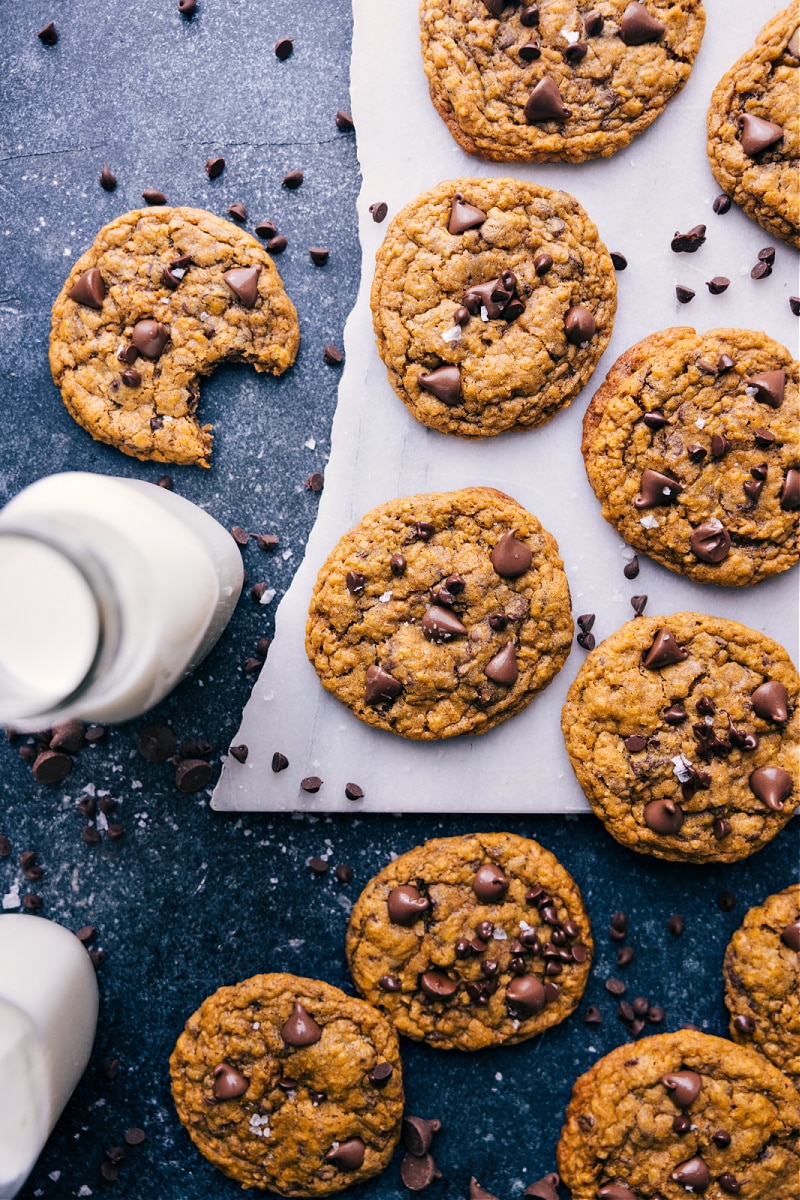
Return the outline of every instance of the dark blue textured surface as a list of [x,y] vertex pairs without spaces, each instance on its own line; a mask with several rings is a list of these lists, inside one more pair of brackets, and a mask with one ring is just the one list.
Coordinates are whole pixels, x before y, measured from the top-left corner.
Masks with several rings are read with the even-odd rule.
[[[251,543],[244,554],[251,581],[264,579],[282,595],[300,556],[318,504],[304,479],[324,465],[339,373],[321,362],[324,343],[338,342],[359,281],[360,255],[355,227],[358,172],[353,135],[338,131],[332,118],[346,102],[351,18],[347,0],[292,5],[276,0],[201,0],[192,21],[179,17],[175,0],[0,0],[0,228],[3,268],[0,286],[0,502],[45,473],[77,467],[152,480],[169,471],[179,492],[209,509],[224,525],[280,534],[280,550],[268,556]],[[250,686],[239,666],[270,627],[275,604],[261,609],[245,596],[225,636],[202,668],[147,719],[110,731],[105,742],[82,752],[64,785],[37,786],[14,746],[0,745],[0,831],[12,840],[12,856],[0,860],[0,895],[16,883],[43,896],[43,914],[74,928],[93,923],[107,959],[100,968],[101,1018],[93,1061],[23,1193],[24,1198],[100,1194],[104,1148],[120,1143],[126,1128],[144,1127],[147,1141],[129,1150],[113,1192],[130,1200],[221,1200],[241,1193],[197,1154],[176,1119],[169,1095],[167,1057],[186,1018],[214,988],[268,969],[318,976],[351,991],[342,954],[348,908],[362,886],[390,857],[427,838],[466,831],[461,818],[223,816],[210,813],[207,795],[181,796],[172,785],[173,767],[144,762],[135,750],[137,730],[154,719],[214,743],[215,763],[226,749]],[[145,187],[161,187],[172,202],[203,206],[223,215],[234,200],[248,205],[248,228],[264,216],[274,219],[291,243],[277,265],[299,313],[303,343],[296,366],[277,382],[240,367],[222,368],[204,387],[200,415],[217,426],[211,471],[139,463],[91,441],[68,417],[50,380],[46,357],[50,307],[70,266],[106,221],[138,204]],[[663,864],[622,850],[592,818],[500,818],[483,824],[536,837],[557,854],[581,885],[594,924],[598,953],[584,1002],[600,1005],[605,1023],[593,1030],[576,1017],[537,1040],[500,1052],[466,1056],[405,1043],[408,1111],[443,1120],[433,1151],[444,1176],[430,1191],[432,1198],[465,1196],[470,1174],[505,1200],[552,1167],[560,1123],[574,1077],[627,1036],[602,983],[610,974],[624,977],[631,997],[644,994],[667,1009],[666,1030],[690,1022],[725,1033],[720,968],[724,947],[747,907],[796,879],[800,841],[796,823],[751,861],[714,869]],[[89,783],[112,793],[126,837],[94,847],[83,844],[75,802]],[[635,961],[620,970],[606,929],[617,908],[628,911]],[[312,877],[305,860],[320,853],[354,868],[352,884]],[[396,1160],[382,1177],[356,1191],[375,1200],[404,1195]],[[46,874],[37,884],[23,879],[17,855],[35,849]],[[210,183],[202,166],[212,153],[227,158],[225,174]],[[35,33],[52,18],[61,36],[53,48],[40,45]],[[284,63],[272,49],[279,36],[295,37],[295,54]],[[300,167],[306,180],[296,193],[280,187],[285,171]],[[314,244],[330,247],[330,264],[314,268],[306,251]],[[120,184],[110,196],[96,182],[105,161]],[[687,917],[684,937],[672,938],[665,924],[674,911]],[[723,888],[736,893],[736,908],[724,914],[715,901]],[[99,1065],[113,1056],[121,1060],[118,1078],[108,1082]]]

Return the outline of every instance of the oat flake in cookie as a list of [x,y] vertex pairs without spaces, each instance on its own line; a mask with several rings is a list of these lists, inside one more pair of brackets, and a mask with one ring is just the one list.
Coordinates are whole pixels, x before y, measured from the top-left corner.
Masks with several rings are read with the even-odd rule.
[[711,1200],[725,1200],[734,1194],[750,1200],[797,1200],[800,1175],[800,1099],[788,1079],[757,1053],[720,1038],[685,1029],[617,1047],[576,1080],[558,1147],[558,1161],[562,1179],[574,1200],[682,1200],[699,1193]]
[[593,949],[590,927],[577,885],[552,854],[534,841],[505,832],[434,839],[398,857],[370,881],[353,908],[346,940],[349,965],[358,990],[387,1015],[400,1033],[438,1048],[469,1050],[524,1041],[565,1019],[577,1006],[587,981]]
[[245,361],[260,371],[280,375],[293,363],[299,342],[297,316],[272,261],[256,239],[235,225],[203,210],[158,206],[126,213],[99,231],[92,247],[76,262],[53,307],[49,364],[67,410],[93,437],[140,459],[209,466],[212,438],[209,425],[200,426],[196,418],[200,380],[223,361]]
[[524,708],[560,669],[570,651],[572,631],[569,590],[555,540],[530,513],[507,495],[490,488],[472,488],[448,493],[422,494],[390,501],[371,511],[338,543],[319,572],[311,600],[306,631],[306,650],[324,686],[369,725],[410,738],[431,739],[484,732]]
[[714,178],[744,211],[767,230],[800,249],[800,108],[797,101],[800,88],[800,12],[795,2],[767,22],[752,47],[725,74],[713,92],[708,115],[708,153]]
[[259,975],[232,986],[220,988],[190,1017],[170,1059],[173,1098],[180,1118],[198,1149],[215,1166],[246,1187],[264,1188],[284,1196],[325,1196],[372,1177],[386,1166],[399,1138],[403,1104],[402,1071],[395,1031],[374,1007],[323,982],[280,973]]
[[701,862],[730,862],[746,857],[770,841],[790,819],[800,796],[798,769],[800,718],[797,709],[799,677],[785,650],[765,635],[732,621],[696,613],[677,613],[664,617],[639,617],[625,624],[588,655],[569,690],[562,714],[562,728],[572,767],[594,811],[615,839],[634,850],[668,859]]
[[725,1001],[730,1013],[730,1035],[735,1042],[753,1047],[791,1078],[800,1089],[800,884],[794,884],[748,911],[741,926],[734,934],[726,950],[723,971],[725,982]]
[[628,543],[670,569],[698,582],[737,586],[753,584],[790,568],[800,557],[800,461],[798,385],[800,366],[787,349],[759,331],[720,328],[701,335],[683,326],[654,333],[622,354],[593,398],[584,417],[582,447],[588,478],[602,505],[602,513]]
[[421,0],[420,9],[422,56],[433,104],[462,148],[483,158],[499,161],[581,161],[615,153],[651,124],[687,80],[703,36],[705,14],[700,0],[604,0],[594,5],[573,0],[540,0],[535,4],[504,3],[500,0]]
[[571,402],[588,380],[610,339],[616,307],[616,283],[613,265],[596,228],[578,202],[567,193],[508,178],[488,179],[463,178],[447,181],[414,199],[392,220],[378,253],[370,301],[378,348],[394,389],[415,418],[431,428],[465,437],[485,437],[542,424]]

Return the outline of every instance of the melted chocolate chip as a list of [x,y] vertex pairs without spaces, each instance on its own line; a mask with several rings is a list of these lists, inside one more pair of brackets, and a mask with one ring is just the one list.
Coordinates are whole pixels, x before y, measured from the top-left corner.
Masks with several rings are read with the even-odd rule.
[[488,904],[495,903],[503,899],[510,885],[510,881],[501,868],[495,864],[485,864],[476,871],[472,881],[472,886],[475,896],[481,903]]
[[788,719],[788,693],[786,687],[780,681],[770,680],[756,688],[751,697],[751,703],[756,714],[766,720],[772,721],[778,724],[784,724]]
[[635,1],[629,3],[624,12],[619,27],[619,36],[624,43],[629,46],[637,46],[649,42],[658,40],[665,31],[664,24],[651,15],[644,5]]
[[783,138],[784,134],[783,127],[776,123],[765,120],[746,112],[741,119],[741,143],[742,149],[747,156],[753,157]]
[[70,299],[84,306],[101,311],[106,294],[106,289],[99,268],[93,267],[81,274],[68,293]]
[[634,505],[638,510],[658,506],[667,506],[673,503],[684,489],[682,484],[670,477],[654,470],[647,468],[642,473],[640,484],[640,494],[634,498]]
[[527,974],[515,978],[509,982],[506,991],[506,1004],[525,1018],[540,1011],[546,1003],[545,987],[540,979],[536,975]]
[[536,85],[526,101],[524,112],[527,123],[533,123],[555,121],[562,123],[570,116],[570,109],[565,106],[562,100],[556,83],[552,76],[545,74],[541,81]]
[[322,1029],[300,1003],[296,1001],[291,1014],[280,1030],[281,1037],[285,1044],[294,1047],[302,1047],[314,1044],[319,1041],[322,1035]]
[[676,834],[682,826],[684,821],[684,815],[680,806],[671,800],[652,800],[644,806],[643,818],[647,826],[655,832],[664,835]]
[[467,629],[450,609],[437,605],[431,605],[426,611],[422,618],[421,627],[424,637],[429,641],[435,644],[444,644],[460,636],[466,635]]
[[235,1068],[224,1062],[214,1067],[214,1080],[212,1088],[215,1099],[222,1101],[237,1098],[245,1093],[249,1085],[245,1076]]
[[774,766],[763,766],[753,771],[749,777],[749,785],[752,792],[771,810],[777,812],[782,812],[784,808],[784,802],[791,794],[793,790],[793,783],[792,776],[782,768]]
[[572,344],[581,345],[590,340],[596,332],[596,322],[594,316],[588,308],[579,305],[571,308],[567,311],[564,322],[567,339]]
[[730,536],[722,522],[716,518],[711,518],[692,530],[690,537],[690,547],[697,558],[704,562],[715,564],[722,562],[729,555],[731,544]]
[[783,400],[786,378],[786,371],[782,369],[760,373],[745,380],[746,387],[754,389],[756,401],[767,405],[775,409],[779,408]]
[[683,1070],[678,1072],[669,1073],[662,1076],[662,1081],[670,1093],[672,1100],[679,1108],[684,1109],[689,1107],[697,1097],[702,1086],[702,1077],[692,1070]]
[[662,627],[658,632],[650,648],[644,656],[642,664],[646,669],[657,670],[669,665],[678,663],[686,660],[688,656],[688,650],[678,644],[670,630],[666,627]]
[[387,908],[390,921],[394,924],[404,927],[411,927],[430,907],[430,900],[421,894],[417,888],[411,885],[401,885],[391,890],[387,899]]
[[516,530],[511,530],[501,536],[491,554],[492,565],[497,574],[505,578],[518,578],[528,570],[532,562],[533,554],[530,548],[523,542],[515,538]]
[[258,282],[262,269],[261,265],[255,265],[250,267],[236,268],[223,273],[223,278],[226,284],[245,308],[250,309],[254,308],[258,299]]
[[516,648],[514,642],[510,641],[486,664],[485,674],[491,681],[509,686],[514,684],[519,676],[519,670],[517,662]]
[[452,979],[442,970],[429,970],[421,974],[419,981],[420,988],[428,998],[438,1000],[450,1000],[458,990],[458,981]]
[[169,330],[166,326],[152,319],[145,319],[137,322],[133,329],[131,336],[131,341],[141,355],[151,360],[157,360],[164,351],[170,335]]
[[403,690],[402,683],[378,665],[371,665],[366,672],[365,703],[372,706],[383,700],[391,700],[398,696]]
[[426,374],[422,374],[417,377],[419,385],[449,407],[455,406],[459,403],[461,391],[460,368],[456,365],[446,365]]
[[457,235],[481,225],[487,220],[487,214],[480,209],[466,201],[463,193],[457,191],[453,196],[451,203],[451,211],[448,226],[449,234]]
[[336,1145],[329,1150],[325,1156],[325,1161],[332,1162],[342,1170],[349,1171],[357,1170],[363,1164],[365,1153],[365,1143],[358,1137],[347,1140]]
[[691,1158],[677,1165],[671,1174],[670,1178],[681,1185],[694,1191],[702,1191],[707,1187],[710,1181],[710,1173],[707,1165],[700,1155],[696,1155]]

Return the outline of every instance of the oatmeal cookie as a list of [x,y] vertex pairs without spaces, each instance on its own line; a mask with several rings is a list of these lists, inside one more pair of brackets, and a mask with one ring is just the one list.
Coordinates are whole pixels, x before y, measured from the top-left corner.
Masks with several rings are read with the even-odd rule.
[[616,282],[613,264],[597,230],[579,203],[567,193],[508,178],[486,179],[462,178],[442,183],[409,203],[391,222],[377,256],[370,301],[378,348],[395,391],[417,420],[434,429],[464,437],[485,437],[542,424],[571,402],[590,377],[610,339],[616,307]]
[[668,859],[701,862],[730,862],[746,857],[770,841],[791,818],[798,795],[798,747],[800,727],[798,674],[784,649],[765,635],[732,621],[696,613],[676,613],[666,617],[640,617],[630,621],[589,653],[569,690],[562,714],[562,728],[571,764],[594,811],[615,838],[630,849]]
[[800,1165],[800,1101],[790,1082],[773,1066],[751,1050],[717,1037],[685,1029],[617,1047],[576,1081],[558,1147],[559,1170],[574,1200],[684,1200],[692,1193],[701,1193],[710,1200],[721,1200],[738,1193],[756,1200],[796,1200]]
[[366,723],[411,739],[430,739],[482,733],[523,709],[560,669],[569,653],[573,628],[568,587],[555,539],[515,500],[492,488],[471,488],[449,493],[422,494],[390,501],[371,511],[338,543],[319,572],[311,600],[306,631],[306,650],[324,686]]
[[683,326],[654,333],[625,352],[611,367],[606,380],[595,394],[584,417],[582,447],[588,478],[602,505],[602,513],[628,543],[670,569],[699,582],[735,586],[754,584],[791,567],[800,557],[800,461],[798,385],[800,366],[787,349],[759,331],[720,328],[703,334]]
[[725,1001],[731,1015],[730,1028],[731,1037],[740,1044],[752,1046],[792,1079],[800,1089],[800,884],[795,884],[767,898],[762,905],[750,909],[728,945],[724,959]]
[[572,0],[541,0],[536,4],[505,3],[501,0],[420,0],[420,25],[423,62],[433,103],[459,145],[469,153],[497,161],[580,161],[613,154],[649,126],[687,81],[704,33],[705,15],[701,0],[603,0],[593,5]]
[[208,467],[212,440],[209,425],[200,426],[196,418],[200,379],[222,361],[246,361],[260,371],[280,375],[293,363],[299,343],[298,319],[271,258],[254,237],[229,222],[203,210],[157,206],[126,213],[99,231],[92,247],[75,263],[53,307],[50,347],[50,369],[69,413],[95,438],[138,458]]
[[346,941],[349,966],[359,991],[384,1012],[402,1034],[440,1048],[469,1050],[526,1040],[565,1019],[577,1006],[587,981],[593,949],[589,921],[576,883],[551,853],[534,841],[505,832],[434,839],[398,857],[369,882],[353,908]]
[[800,15],[796,2],[766,22],[755,43],[722,78],[712,95],[707,124],[708,138],[707,147],[713,175],[724,191],[767,231],[800,248],[800,109],[798,102],[800,83]]
[[173,1098],[180,1118],[198,1149],[212,1164],[244,1186],[270,1190],[284,1196],[326,1196],[374,1176],[387,1165],[399,1137],[403,1103],[402,1071],[395,1030],[374,1007],[325,983],[281,973],[260,975],[214,992],[189,1019],[170,1059]]

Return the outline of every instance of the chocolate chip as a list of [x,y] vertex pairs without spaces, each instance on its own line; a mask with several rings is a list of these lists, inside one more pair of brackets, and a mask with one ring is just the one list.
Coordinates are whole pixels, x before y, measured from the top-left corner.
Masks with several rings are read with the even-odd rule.
[[97,310],[101,310],[106,294],[106,288],[101,274],[98,268],[94,267],[82,273],[68,293],[69,298],[82,305]]
[[264,239],[270,240],[274,239],[277,233],[277,226],[273,221],[266,219],[258,223],[255,227],[255,233],[260,237]]
[[643,818],[646,825],[655,832],[664,835],[677,833],[683,825],[684,815],[680,806],[670,799],[657,799],[646,804],[643,811]]
[[335,866],[334,871],[334,876],[337,882],[345,884],[350,883],[353,877],[353,871],[349,864],[340,863]]
[[44,750],[39,753],[34,760],[32,770],[34,779],[39,783],[48,784],[55,784],[61,782],[70,772],[72,768],[72,759],[65,753]]
[[741,1184],[731,1172],[725,1172],[718,1177],[719,1184],[723,1191],[733,1194],[737,1193],[741,1189]]
[[378,984],[382,990],[391,993],[395,993],[401,991],[401,984],[399,979],[393,975],[383,975],[378,980]]
[[610,976],[605,982],[605,988],[611,995],[619,997],[625,994],[626,990],[626,986],[623,981]]
[[44,45],[51,46],[55,45],[58,40],[58,35],[54,22],[50,22],[38,32],[37,36]]
[[43,901],[41,896],[32,892],[25,895],[22,902],[25,909],[29,911],[39,911],[43,906]]
[[401,1161],[400,1172],[402,1181],[406,1188],[413,1191],[420,1191],[429,1186],[435,1178],[440,1178],[441,1174],[437,1168],[433,1158],[429,1153],[422,1156],[417,1156],[406,1153]]
[[676,1072],[668,1073],[662,1076],[662,1082],[668,1090],[673,1101],[680,1109],[688,1108],[699,1095],[702,1085],[702,1078],[698,1073],[687,1069]]
[[674,253],[694,253],[705,243],[706,239],[705,235],[706,225],[697,225],[684,234],[676,233],[671,242],[671,248]]
[[374,203],[369,206],[369,211],[375,223],[382,223],[388,214],[388,206],[384,201]]
[[354,122],[351,114],[343,110],[337,110],[334,120],[337,127],[340,131],[349,132],[354,130]]
[[430,901],[414,885],[402,885],[392,889],[387,898],[387,910],[391,923],[406,928],[413,926],[430,907]]
[[175,753],[176,741],[173,731],[167,725],[151,725],[141,730],[138,736],[137,743],[138,751],[147,761],[156,762],[164,761]]
[[688,656],[688,650],[678,644],[670,630],[666,627],[662,627],[657,633],[651,646],[643,658],[642,665],[648,670],[657,670],[669,665],[675,664],[686,660]]
[[632,947],[626,945],[619,948],[616,957],[616,962],[617,966],[621,967],[629,965],[633,961],[634,955],[634,951]]
[[322,1029],[304,1007],[301,1003],[295,1000],[291,1014],[280,1030],[280,1035],[285,1044],[297,1048],[308,1046],[317,1043],[322,1036]]
[[211,778],[212,768],[209,763],[201,759],[186,759],[179,763],[176,769],[175,784],[179,791],[185,794],[190,794],[198,791],[207,786]]
[[316,856],[312,856],[307,859],[307,864],[313,875],[321,877],[328,873],[328,862],[324,859]]
[[758,261],[751,270],[750,275],[751,279],[757,280],[768,277],[772,274],[772,266],[764,261]]
[[347,799],[353,801],[362,799],[364,795],[363,789],[357,784],[351,782],[346,784],[344,791]]
[[524,1196],[529,1200],[559,1200],[558,1186],[560,1182],[560,1176],[555,1172],[550,1172],[540,1179],[531,1184],[525,1189]]
[[716,295],[724,293],[730,285],[730,280],[726,277],[716,276],[706,283],[707,287],[711,295]]
[[570,109],[565,106],[562,100],[556,83],[552,76],[545,74],[529,95],[524,108],[524,114],[527,122],[532,123],[554,121],[563,123],[570,114]]
[[589,1005],[586,1009],[583,1018],[584,1023],[591,1026],[602,1024],[602,1016],[599,1009],[593,1005]]
[[181,15],[185,17],[192,17],[195,13],[197,5],[197,0],[178,0],[178,10]]
[[419,985],[424,994],[430,999],[441,1000],[449,1000],[455,995],[459,986],[458,981],[452,979],[442,970],[430,970],[420,974]]
[[274,53],[279,60],[284,61],[293,54],[293,41],[291,38],[283,37],[276,42],[274,49]]
[[716,818],[713,823],[712,828],[712,834],[716,841],[721,841],[730,835],[732,828],[730,822],[722,818]]
[[329,249],[322,247],[309,247],[309,253],[312,261],[315,265],[322,266],[328,262],[329,256]]
[[523,7],[520,13],[520,20],[523,27],[533,27],[539,24],[540,15],[538,5],[527,5]]
[[668,920],[667,927],[670,933],[675,937],[681,936],[685,929],[685,918],[679,914],[672,914]]
[[512,530],[503,534],[496,544],[491,554],[492,565],[497,574],[505,578],[518,578],[528,570],[532,562],[533,554],[530,548],[523,542],[516,538],[516,530]]
[[773,766],[765,766],[756,769],[749,775],[749,785],[752,792],[771,810],[777,812],[783,812],[785,801],[793,791],[793,783],[791,775],[782,768]]
[[[596,1195],[598,1200],[640,1200],[630,1189],[625,1186],[618,1184],[609,1184],[603,1186],[598,1189]],[[593,1124],[595,1119],[591,1118]]]
[[663,1008],[659,1006],[651,1006],[647,1012],[647,1019],[650,1023],[657,1024],[662,1023],[665,1017],[665,1012]]
[[754,390],[756,401],[767,405],[775,409],[779,408],[783,400],[785,388],[786,374],[784,368],[771,371],[760,373],[745,380],[746,387]]
[[596,641],[595,637],[592,633],[582,632],[577,635],[576,640],[579,645],[588,651],[595,649]]
[[582,60],[587,54],[589,48],[586,42],[579,40],[567,45],[564,51],[563,56],[566,61],[573,64]]
[[106,192],[113,192],[117,185],[117,178],[104,163],[99,178],[100,185]]
[[645,749],[647,742],[646,738],[642,735],[636,734],[625,738],[624,741],[625,748],[632,753],[636,753]]
[[485,668],[485,674],[491,681],[506,685],[512,685],[517,681],[519,674],[515,644],[511,640],[488,662]]
[[226,284],[245,308],[250,309],[254,308],[259,297],[258,284],[262,269],[261,264],[248,267],[236,268],[222,273],[222,277]]
[[472,889],[479,902],[485,904],[495,903],[503,899],[507,892],[510,885],[510,881],[502,869],[497,864],[484,864],[475,873],[472,880]]
[[626,46],[637,46],[649,42],[658,40],[665,31],[664,24],[651,15],[643,4],[635,2],[630,2],[624,11],[619,27],[619,36]]
[[683,1135],[691,1130],[692,1124],[691,1118],[685,1115],[681,1114],[674,1117],[672,1123],[672,1130],[679,1135]]
[[208,159],[205,164],[205,170],[209,179],[213,180],[220,176],[224,170],[226,163],[223,157],[216,156]]
[[324,347],[323,356],[323,360],[327,365],[336,366],[340,365],[343,361],[344,357],[343,353],[334,345],[330,343]]
[[542,276],[548,273],[554,265],[554,261],[551,254],[544,251],[537,253],[533,260],[533,266],[538,276]]
[[711,441],[711,456],[712,460],[721,460],[730,448],[730,443],[724,434],[713,434]]
[[57,751],[63,751],[70,754],[78,754],[84,744],[86,727],[80,719],[72,719],[57,724],[53,726],[49,743],[49,749]]
[[694,298],[695,294],[693,290],[682,285],[676,285],[676,297],[681,304],[687,304]]
[[435,645],[449,643],[454,638],[466,635],[467,629],[450,609],[437,605],[431,605],[424,613],[420,625],[424,637]]
[[0,835],[0,857],[8,857],[11,851],[11,843],[6,835]]
[[360,594],[364,590],[366,579],[365,575],[361,572],[357,571],[347,571],[345,578],[345,583],[348,593],[355,595]]
[[148,205],[162,205],[166,204],[167,199],[165,194],[161,191],[156,189],[145,189],[142,194],[142,197]]
[[294,190],[300,187],[305,179],[302,170],[296,169],[287,173],[282,180],[282,185],[290,190]]
[[617,272],[623,271],[627,268],[628,262],[627,258],[621,253],[617,251],[611,251],[610,255],[614,267]]
[[448,232],[453,235],[457,235],[482,225],[487,220],[487,214],[477,207],[469,203],[462,192],[456,191],[453,196],[451,202],[451,211],[448,226]]
[[394,1072],[393,1065],[387,1061],[380,1061],[367,1076],[368,1080],[376,1087],[381,1088],[387,1085]]
[[144,1129],[139,1128],[131,1128],[126,1131],[124,1135],[124,1139],[127,1144],[131,1146],[137,1146],[143,1144],[146,1137]]
[[784,724],[788,719],[788,693],[784,684],[776,680],[769,680],[754,690],[751,696],[751,703],[756,714],[766,720],[770,720],[778,724]]
[[722,562],[729,554],[731,545],[730,536],[721,521],[716,518],[712,518],[693,529],[690,538],[690,546],[697,558],[704,562],[715,564]]
[[510,981],[506,989],[506,1003],[515,1012],[524,1018],[539,1012],[547,1002],[545,987],[542,982],[537,976],[530,974],[515,977]]
[[242,1073],[227,1063],[223,1062],[214,1067],[214,1081],[212,1087],[213,1094],[216,1099],[222,1101],[236,1098],[244,1094],[247,1090],[249,1085],[248,1081]]
[[744,113],[741,118],[741,143],[742,149],[746,155],[753,157],[783,138],[784,130],[779,124],[762,119],[749,113]]
[[320,777],[311,775],[313,776],[304,777],[300,782],[300,788],[306,792],[313,794],[319,791],[323,784],[323,781]]
[[581,632],[588,633],[593,627],[595,622],[596,616],[593,612],[579,615],[576,619]]
[[588,308],[578,305],[570,308],[565,315],[565,330],[567,339],[571,344],[582,345],[591,339],[596,331],[596,322],[594,316]]
[[716,196],[712,204],[713,213],[721,215],[726,213],[730,210],[732,202],[730,197],[723,193]]
[[93,826],[87,825],[82,828],[82,839],[86,845],[95,845],[100,843],[100,836],[99,831]]
[[518,52],[521,59],[525,62],[530,62],[538,60],[541,56],[541,43],[538,38],[521,45]]
[[417,380],[421,387],[432,394],[443,403],[450,407],[457,405],[460,399],[461,391],[460,368],[454,365],[444,365],[430,372],[418,375]]
[[702,1191],[707,1187],[710,1181],[710,1173],[707,1165],[700,1155],[696,1155],[685,1162],[678,1164],[669,1177],[675,1182],[694,1191]]
[[407,561],[404,555],[400,553],[395,553],[390,557],[389,564],[392,575],[397,576],[401,576],[405,573],[407,565]]
[[170,330],[160,322],[150,319],[144,319],[136,322],[131,335],[131,341],[141,356],[151,360],[157,360],[163,352],[170,337]]
[[410,1116],[402,1118],[401,1139],[404,1147],[411,1154],[418,1156],[424,1155],[429,1151],[434,1133],[438,1132],[442,1124],[437,1120],[429,1121],[419,1117]]
[[371,665],[366,672],[365,703],[372,705],[386,699],[394,699],[402,690],[402,684],[397,679],[377,665]]

